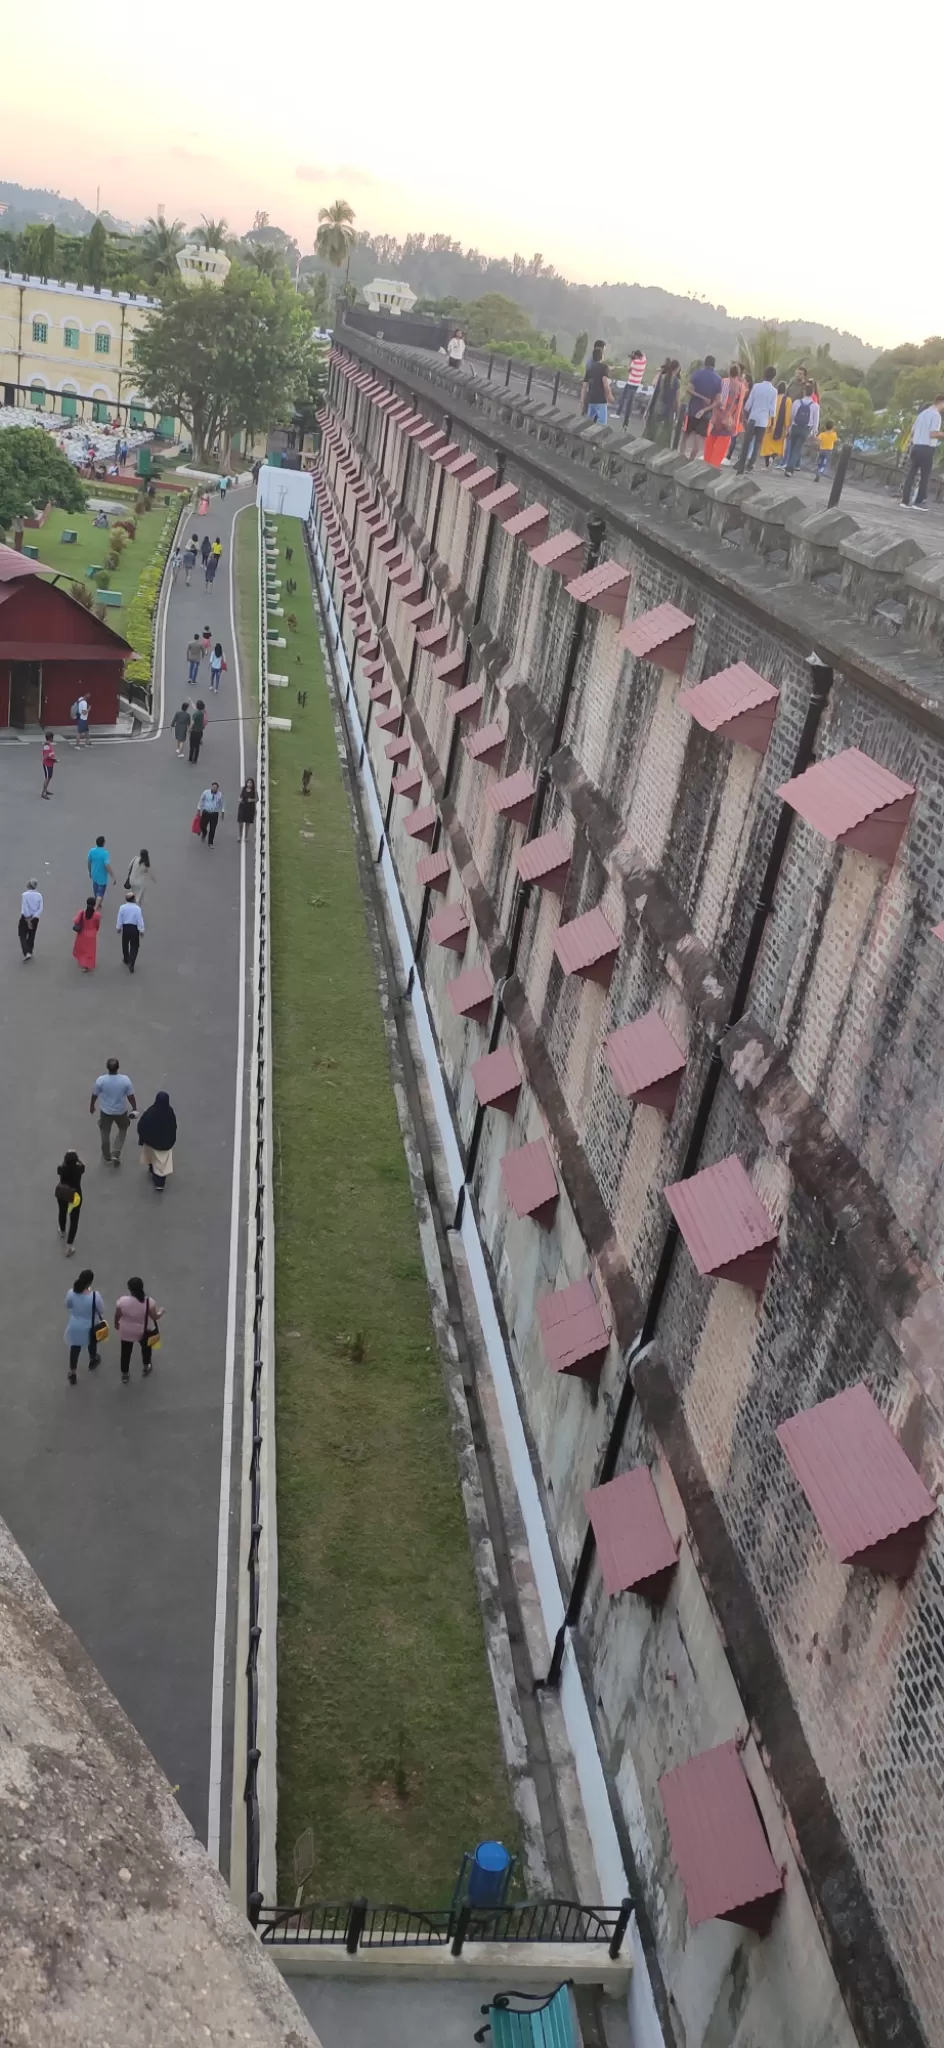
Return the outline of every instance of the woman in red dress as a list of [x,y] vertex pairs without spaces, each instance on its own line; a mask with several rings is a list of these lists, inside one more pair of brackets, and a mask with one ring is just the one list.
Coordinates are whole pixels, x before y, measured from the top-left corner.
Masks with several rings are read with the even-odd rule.
[[89,973],[95,970],[97,954],[97,938],[100,925],[100,916],[95,897],[90,897],[74,922],[73,928],[75,935],[73,956],[83,972]]

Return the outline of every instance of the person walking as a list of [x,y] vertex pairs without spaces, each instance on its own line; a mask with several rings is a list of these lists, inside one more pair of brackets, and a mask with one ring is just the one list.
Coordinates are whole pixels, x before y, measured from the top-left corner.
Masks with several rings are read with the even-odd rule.
[[789,396],[785,380],[781,379],[777,387],[778,400],[776,413],[769,423],[759,452],[767,469],[772,460],[780,461],[783,456],[792,410],[792,402]]
[[200,836],[204,843],[214,844],[218,824],[224,813],[224,799],[218,783],[214,781],[202,794],[199,800]]
[[212,544],[208,535],[204,535],[200,548],[201,561],[205,572],[208,561],[212,551]]
[[213,586],[220,558],[212,549],[210,554],[205,564],[205,582],[207,589]]
[[171,725],[175,740],[177,758],[183,758],[184,750],[191,724],[191,715],[189,703],[184,702],[172,718]]
[[465,352],[466,346],[464,334],[462,328],[456,328],[448,341],[446,350],[449,366],[457,372],[461,367]]
[[204,656],[204,643],[196,634],[187,645],[186,656],[188,667],[188,682],[193,686],[196,682],[199,675],[200,665]]
[[84,1268],[78,1275],[74,1286],[65,1297],[68,1319],[64,1335],[68,1350],[68,1379],[70,1384],[76,1384],[80,1352],[87,1347],[89,1355],[89,1370],[94,1370],[100,1363],[99,1343],[107,1333],[102,1296],[94,1289],[94,1271]]
[[82,1203],[82,1181],[86,1167],[76,1151],[68,1150],[57,1168],[57,1181],[55,1192],[58,1216],[58,1230],[65,1247],[66,1257],[73,1257]]
[[678,359],[666,359],[660,370],[646,414],[644,432],[658,447],[665,448],[671,446],[678,409],[680,384],[679,370],[680,366]]
[[185,573],[185,586],[190,587],[194,567],[197,559],[198,545],[197,535],[192,535],[183,552],[183,565]]
[[144,1377],[152,1371],[152,1349],[159,1341],[159,1324],[164,1312],[145,1291],[143,1280],[137,1275],[128,1280],[126,1293],[117,1299],[115,1313],[115,1328],[120,1340],[120,1368],[122,1382],[126,1384],[130,1381],[130,1364],[135,1342],[140,1345]]
[[143,915],[132,888],[129,883],[126,887],[125,899],[119,908],[115,927],[121,938],[123,964],[134,974],[141,937],[145,930]]
[[930,404],[924,407],[915,420],[910,435],[908,461],[900,500],[904,507],[915,510],[923,510],[926,502],[928,483],[931,475],[935,446],[942,440],[942,410],[944,406],[944,394],[939,394]]
[[705,461],[712,466],[719,467],[740,430],[741,415],[745,394],[745,382],[738,363],[732,362],[711,411],[705,445]]
[[708,354],[703,365],[691,373],[688,386],[686,423],[679,450],[689,460],[704,460],[705,442],[712,405],[720,393],[722,381],[716,370],[714,357]]
[[838,444],[839,434],[832,421],[828,419],[817,435],[817,444],[818,452],[814,480],[819,483],[828,473],[830,458]]
[[109,878],[114,885],[116,879],[110,860],[104,835],[99,835],[87,856],[87,868],[96,902],[100,905],[107,890]]
[[628,365],[626,382],[622,396],[620,417],[623,425],[627,426],[633,413],[636,398],[644,381],[647,359],[645,352],[637,348],[633,350]]
[[74,721],[76,733],[75,746],[77,750],[90,745],[90,709],[89,700],[86,695],[80,693],[72,706],[71,715]]
[[197,699],[191,720],[189,738],[189,762],[192,764],[198,761],[206,727],[206,715],[204,701]]
[[74,940],[73,957],[84,973],[94,972],[97,959],[97,937],[101,920],[97,899],[93,896],[88,898],[84,910],[79,912],[73,923]]
[[[97,1111],[103,1161],[118,1167],[132,1114],[136,1114],[137,1104],[130,1077],[121,1071],[117,1058],[108,1058],[105,1073],[99,1076],[94,1084],[90,1100],[90,1115]],[[117,1134],[113,1150],[111,1136],[113,1125]]]
[[739,474],[748,469],[753,470],[764,440],[777,413],[779,399],[776,384],[776,366],[766,366],[762,379],[753,384],[743,411],[744,433],[737,466]]
[[239,843],[248,838],[250,830],[255,822],[257,806],[257,793],[254,778],[248,777],[244,783],[239,794],[237,813],[238,837]]
[[604,340],[596,340],[593,345],[591,356],[586,365],[584,378],[581,388],[581,412],[594,421],[603,425],[607,425],[609,404],[614,401],[610,380],[610,365],[604,360],[605,348]]
[[44,799],[48,799],[51,795],[51,784],[57,757],[55,752],[54,735],[51,730],[44,733],[44,739],[42,751],[42,763],[43,785],[41,794]]
[[149,1175],[156,1190],[163,1191],[167,1177],[173,1174],[173,1153],[177,1137],[177,1120],[166,1091],[158,1091],[154,1101],[138,1118],[137,1135],[142,1161],[148,1168]]
[[221,539],[218,534],[214,540],[211,551],[211,555],[219,563],[222,556],[223,548]]
[[219,692],[221,674],[225,668],[225,663],[221,642],[216,642],[209,658],[211,692],[215,693]]
[[199,499],[198,510],[198,516],[207,516],[209,509],[209,495],[208,490],[204,488]]
[[147,849],[142,848],[130,864],[124,887],[132,891],[138,904],[143,902],[145,894],[150,886],[156,879]]
[[174,547],[171,558],[170,566],[172,581],[176,583],[178,573],[181,565],[182,553],[180,546],[178,545]]
[[783,468],[784,474],[794,474],[801,462],[803,448],[810,432],[813,418],[813,405],[812,386],[808,384],[804,392],[794,405]]
[[23,961],[32,960],[38,922],[44,907],[43,897],[39,889],[35,878],[31,878],[21,897],[21,910],[17,928]]
[[205,625],[201,635],[202,658],[207,658],[210,654],[212,642],[212,634],[209,625]]

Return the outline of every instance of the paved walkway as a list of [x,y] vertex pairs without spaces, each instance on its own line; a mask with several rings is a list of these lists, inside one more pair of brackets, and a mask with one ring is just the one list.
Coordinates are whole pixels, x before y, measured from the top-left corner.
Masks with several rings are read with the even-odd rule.
[[[230,1269],[240,958],[241,865],[235,819],[241,762],[231,610],[232,522],[246,491],[194,525],[224,538],[224,561],[213,590],[176,588],[167,605],[165,721],[186,694],[183,649],[205,622],[223,643],[229,667],[218,699],[209,696],[210,724],[199,765],[177,760],[171,734],[103,741],[82,754],[60,745],[52,802],[39,801],[39,747],[0,747],[0,870],[7,907],[0,998],[3,1056],[0,1122],[6,1200],[0,1246],[3,1339],[0,1343],[0,1513],[166,1773],[195,1828],[206,1840],[228,1310],[236,1337],[237,1401],[242,1322]],[[109,1322],[129,1276],[138,1273],[166,1310],[163,1345],[149,1381],[134,1364],[130,1386],[121,1386],[114,1333],[94,1375],[82,1361],[77,1386],[67,1384],[64,1293],[86,1263],[105,1297]],[[174,1176],[157,1196],[140,1166],[132,1127],[120,1172],[104,1166],[89,1100],[92,1083],[113,1053],[131,1076],[141,1108],[167,1087],[180,1124]],[[84,977],[73,962],[71,922],[87,896],[86,852],[104,831],[119,884],[107,892],[95,975]],[[115,919],[129,860],[145,845],[157,879],[143,907],[147,929],[133,980],[122,967]],[[55,1167],[70,1145],[86,1160],[85,1197],[75,1257],[67,1262],[56,1229]],[[46,898],[33,965],[22,965],[16,934],[19,894],[34,875]],[[211,851],[189,831],[197,797],[214,776],[224,788],[228,812]],[[249,768],[254,767],[255,717],[245,728]]]

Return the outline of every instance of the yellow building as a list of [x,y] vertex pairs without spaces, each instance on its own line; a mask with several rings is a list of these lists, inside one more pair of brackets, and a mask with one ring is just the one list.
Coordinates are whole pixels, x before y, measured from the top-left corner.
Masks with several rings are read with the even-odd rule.
[[158,425],[153,409],[141,398],[134,359],[135,337],[158,302],[150,297],[0,272],[0,399],[5,406],[30,406],[70,418],[88,418],[103,423],[115,416],[130,427]]

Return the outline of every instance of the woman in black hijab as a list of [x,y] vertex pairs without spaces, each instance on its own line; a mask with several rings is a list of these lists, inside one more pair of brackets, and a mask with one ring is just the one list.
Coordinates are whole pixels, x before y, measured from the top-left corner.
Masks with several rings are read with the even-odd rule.
[[177,1136],[177,1121],[166,1091],[159,1091],[151,1105],[140,1114],[137,1121],[137,1135],[143,1161],[147,1163],[149,1173],[155,1188],[159,1191],[164,1189],[167,1176],[173,1173],[173,1151]]

